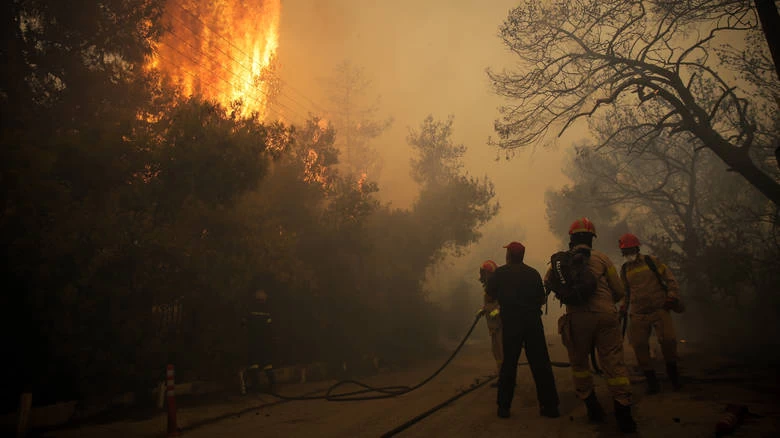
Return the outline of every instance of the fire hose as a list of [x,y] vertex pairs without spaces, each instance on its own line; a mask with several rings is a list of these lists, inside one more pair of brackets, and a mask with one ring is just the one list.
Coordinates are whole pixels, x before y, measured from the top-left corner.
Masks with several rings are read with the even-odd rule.
[[[328,388],[325,395],[312,396],[314,395],[289,396],[280,394],[272,390],[269,394],[280,399],[292,401],[299,400],[355,401],[375,400],[395,397],[406,394],[420,388],[432,380],[448,366],[466,343],[480,319],[485,313],[481,311],[477,313],[473,322],[457,347],[444,363],[431,375],[414,386],[408,386],[398,385],[392,386],[374,387],[355,380],[343,380],[336,383]],[[345,392],[336,393],[335,390],[346,385],[354,385],[364,389]],[[569,362],[551,362],[551,365],[557,367],[570,367]],[[527,365],[529,362],[522,362],[517,365]],[[365,395],[365,394],[377,393],[374,395]],[[496,378],[493,375],[489,380]]]

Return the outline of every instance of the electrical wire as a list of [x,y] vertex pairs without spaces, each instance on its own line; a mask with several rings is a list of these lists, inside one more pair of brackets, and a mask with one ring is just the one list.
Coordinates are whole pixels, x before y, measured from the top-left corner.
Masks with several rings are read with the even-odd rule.
[[[182,68],[185,72],[218,93],[222,92],[215,85],[203,80],[180,64],[172,62],[169,58],[161,56],[159,50],[155,50],[155,53],[178,67]],[[160,43],[168,47],[180,55],[196,65],[206,68],[207,70],[209,69],[201,64],[195,59],[186,54],[177,48],[161,40]],[[216,78],[226,83],[227,85],[234,86],[234,84],[220,75],[216,74],[213,70],[209,70],[209,73],[213,73]],[[265,104],[265,108],[273,112],[281,118],[284,119],[284,115],[276,109]],[[258,97],[254,97],[248,96],[247,99],[253,103],[259,106],[263,104]]]
[[[244,79],[233,71],[221,66],[215,69],[211,69],[172,45],[164,41],[160,41],[160,43],[175,51],[196,65],[205,69],[216,77],[224,82],[231,87],[235,87],[237,85],[230,80],[224,78],[222,75],[218,74],[218,70],[223,70],[235,76],[240,80]],[[188,46],[193,49],[198,51],[200,55],[207,56],[207,54],[173,32],[168,33],[177,37]],[[271,100],[267,100],[264,102],[261,102],[259,97],[251,97],[250,95],[249,99],[259,106],[262,103],[267,107]],[[285,108],[295,115],[305,120],[305,117],[301,116],[298,112],[278,102],[274,103]],[[262,89],[258,88],[258,91],[268,96]]]
[[[252,59],[247,53],[237,46],[228,38],[223,35],[192,12],[179,3],[171,0],[170,3],[176,6],[199,22],[204,27],[217,36],[227,42],[230,46],[247,59]],[[301,92],[296,90],[284,80],[277,78],[283,84],[287,84],[289,88],[296,92],[314,105],[315,109],[319,109],[320,112],[327,112],[323,107],[317,104]],[[219,51],[249,72],[253,74],[254,72],[229,54],[217,46],[215,46]],[[279,94],[294,102],[305,111],[311,113],[315,113],[319,111],[312,111],[307,107],[296,100],[280,91]],[[173,16],[177,19],[192,33],[197,36],[196,31],[180,18],[176,16]],[[271,96],[265,93],[270,100]]]

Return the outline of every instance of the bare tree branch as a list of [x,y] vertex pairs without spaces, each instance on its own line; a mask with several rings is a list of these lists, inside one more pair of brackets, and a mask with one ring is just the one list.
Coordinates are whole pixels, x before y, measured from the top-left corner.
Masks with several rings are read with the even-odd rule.
[[[523,0],[519,6],[511,11],[501,30],[501,38],[508,47],[521,58],[526,69],[520,73],[487,71],[497,93],[511,100],[501,108],[501,116],[494,124],[499,138],[492,143],[503,149],[512,149],[543,141],[551,129],[557,129],[558,138],[579,120],[603,117],[605,108],[635,104],[635,111],[646,104],[664,109],[653,113],[652,118],[642,121],[645,137],[653,137],[647,127],[654,126],[656,131],[676,135],[688,132],[776,204],[780,204],[780,181],[757,166],[748,151],[756,141],[756,132],[768,132],[764,127],[774,124],[770,114],[761,114],[751,109],[752,102],[742,84],[725,80],[741,74],[734,63],[717,64],[711,53],[725,47],[721,37],[725,32],[751,34],[758,30],[755,12],[745,0],[689,0],[681,2],[654,0],[576,0],[541,5],[532,0]],[[716,85],[720,92],[715,96],[711,91]],[[622,126],[613,126],[615,132],[622,132]]]

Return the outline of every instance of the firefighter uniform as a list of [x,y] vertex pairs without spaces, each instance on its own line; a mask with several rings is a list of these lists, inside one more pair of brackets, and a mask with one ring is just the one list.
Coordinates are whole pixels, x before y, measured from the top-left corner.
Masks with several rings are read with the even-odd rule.
[[267,294],[263,291],[258,291],[255,296],[255,300],[249,305],[249,311],[244,321],[247,331],[247,367],[240,372],[241,392],[246,393],[248,387],[256,391],[260,390],[260,373],[264,373],[271,391],[275,382],[273,371],[273,355],[272,318],[267,302]]
[[[667,364],[667,371],[673,384],[678,387],[676,363],[677,359],[677,342],[674,325],[669,310],[680,312],[684,310],[676,280],[667,266],[659,261],[656,257],[636,254],[635,260],[626,263],[623,268],[625,274],[623,280],[630,296],[629,307],[630,323],[628,333],[629,341],[634,350],[638,365],[648,378],[648,392],[653,393],[658,391],[659,387],[651,361],[649,339],[653,329],[661,346],[664,359]],[[649,257],[651,262],[656,267],[657,275],[652,269],[645,257]]]
[[497,301],[493,299],[485,292],[483,300],[484,300],[484,308],[486,322],[491,339],[491,347],[492,353],[497,365],[497,370],[500,371],[503,360],[502,329],[500,315],[500,307]]
[[[615,305],[626,296],[623,285],[611,260],[603,253],[592,249],[592,242],[596,234],[595,226],[588,218],[574,220],[569,229],[570,240],[569,245],[571,251],[589,249],[588,268],[596,280],[595,290],[584,304],[566,305],[566,312],[559,320],[559,332],[568,352],[577,396],[584,401],[587,408],[589,420],[593,422],[600,422],[604,420],[604,411],[595,394],[593,380],[587,358],[591,352],[596,351],[610,392],[613,398],[614,412],[620,430],[624,433],[634,433],[637,427],[631,412],[631,389],[627,368],[624,361],[622,335],[619,329],[619,314]],[[548,270],[544,278],[549,279],[552,272]]]
[[[558,328],[564,345],[567,349],[572,369],[577,396],[584,401],[594,392],[594,385],[588,358],[594,346],[598,354],[599,361],[606,378],[607,384],[614,400],[624,406],[631,405],[631,388],[623,353],[622,337],[619,328],[619,315],[615,304],[625,296],[622,283],[612,262],[605,254],[592,249],[588,267],[597,279],[597,290],[588,302],[580,306],[566,305],[566,313],[558,320]],[[552,273],[548,270],[545,279]],[[585,245],[572,248],[576,249]]]
[[[492,353],[497,365],[497,372],[500,372],[501,367],[503,360],[503,354],[502,335],[500,315],[500,307],[498,301],[492,298],[487,293],[483,293],[483,312],[485,316],[487,326],[491,339],[491,347]],[[498,266],[493,260],[486,260],[481,265],[479,271],[479,279],[482,284],[484,289],[486,286],[488,278],[494,274]]]
[[507,264],[498,268],[487,281],[486,292],[492,298],[498,301],[500,308],[504,359],[500,370],[497,395],[498,413],[499,417],[508,417],[515,391],[518,362],[523,346],[526,350],[526,355],[535,383],[541,416],[558,417],[559,400],[547,347],[541,316],[541,308],[545,298],[545,292],[539,272],[522,262],[525,249],[519,242],[513,242],[507,245]]

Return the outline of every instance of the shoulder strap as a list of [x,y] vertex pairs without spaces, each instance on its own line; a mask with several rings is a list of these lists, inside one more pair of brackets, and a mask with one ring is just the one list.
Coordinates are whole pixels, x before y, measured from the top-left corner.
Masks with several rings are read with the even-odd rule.
[[630,297],[630,285],[627,279],[627,263],[623,263],[621,267],[621,280],[623,283],[625,287],[625,291],[628,302],[628,297]]
[[668,286],[666,282],[658,271],[658,269],[654,261],[649,255],[644,255],[644,259],[646,263],[650,269],[655,275],[662,289],[666,292],[668,292]]

